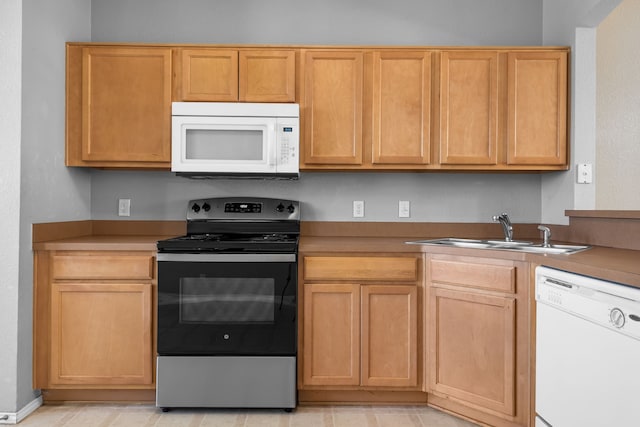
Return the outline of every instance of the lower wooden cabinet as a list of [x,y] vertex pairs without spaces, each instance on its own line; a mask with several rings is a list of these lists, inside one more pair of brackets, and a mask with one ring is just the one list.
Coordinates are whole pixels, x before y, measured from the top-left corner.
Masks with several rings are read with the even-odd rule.
[[[304,284],[303,289],[304,311],[302,340],[302,377],[300,385],[302,389],[318,386],[328,389],[347,386],[351,389],[360,389],[370,387],[416,389],[420,386],[418,348],[419,313],[418,259],[414,257],[346,257],[305,257],[303,267]],[[352,280],[357,277],[359,282],[346,283],[340,279]]]
[[417,322],[418,290],[417,286],[397,285],[363,285],[361,289],[361,342],[362,348],[361,385],[366,386],[412,387],[418,386],[417,359],[418,350],[417,345],[418,326]]
[[511,416],[514,416],[515,352],[515,299],[511,297],[488,295],[466,290],[462,291],[432,287],[431,292],[430,317],[431,330],[430,363],[430,389],[461,400]]
[[51,360],[50,381],[51,385],[67,384],[96,384],[111,385],[134,384],[152,384],[152,285],[148,283],[57,283],[52,284],[51,303]]
[[154,333],[155,269],[154,252],[130,251],[37,251],[35,257],[34,336],[34,388],[51,389],[101,389],[154,388],[154,377],[155,343]]
[[305,284],[303,297],[304,301],[304,313],[303,385],[360,385],[360,284]]
[[529,416],[529,371],[528,294],[529,272],[528,263],[501,259],[434,255],[428,256],[428,311],[427,320],[428,350],[428,390],[430,403],[493,426],[514,426],[527,425]]

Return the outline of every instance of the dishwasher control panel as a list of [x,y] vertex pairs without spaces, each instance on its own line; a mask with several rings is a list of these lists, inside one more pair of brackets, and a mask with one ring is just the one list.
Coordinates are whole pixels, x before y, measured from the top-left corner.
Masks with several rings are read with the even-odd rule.
[[538,304],[544,304],[569,313],[589,321],[617,331],[634,338],[640,341],[640,289],[624,285],[564,271],[557,270],[546,267],[536,267],[536,300]]

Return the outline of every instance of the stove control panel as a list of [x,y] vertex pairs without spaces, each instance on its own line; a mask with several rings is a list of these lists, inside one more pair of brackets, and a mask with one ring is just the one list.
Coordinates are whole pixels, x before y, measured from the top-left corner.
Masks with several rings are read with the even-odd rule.
[[282,199],[260,198],[224,197],[226,198],[214,198],[191,200],[188,205],[187,220],[287,220],[300,221],[300,204],[298,201]]
[[242,213],[262,213],[262,203],[251,203],[237,202],[235,203],[225,203],[224,208],[224,212],[229,213],[229,212]]

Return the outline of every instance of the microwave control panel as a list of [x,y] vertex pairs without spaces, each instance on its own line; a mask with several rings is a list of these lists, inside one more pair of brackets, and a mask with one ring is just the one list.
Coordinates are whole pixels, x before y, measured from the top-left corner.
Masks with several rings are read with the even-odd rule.
[[298,172],[299,168],[299,118],[277,118],[277,159],[278,157],[277,167],[279,173],[294,172]]

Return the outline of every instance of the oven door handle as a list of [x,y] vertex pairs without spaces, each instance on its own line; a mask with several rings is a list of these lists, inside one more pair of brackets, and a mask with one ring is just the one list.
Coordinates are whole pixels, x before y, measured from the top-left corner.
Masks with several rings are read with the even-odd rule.
[[296,262],[296,254],[234,254],[200,253],[157,253],[157,262],[244,262]]

